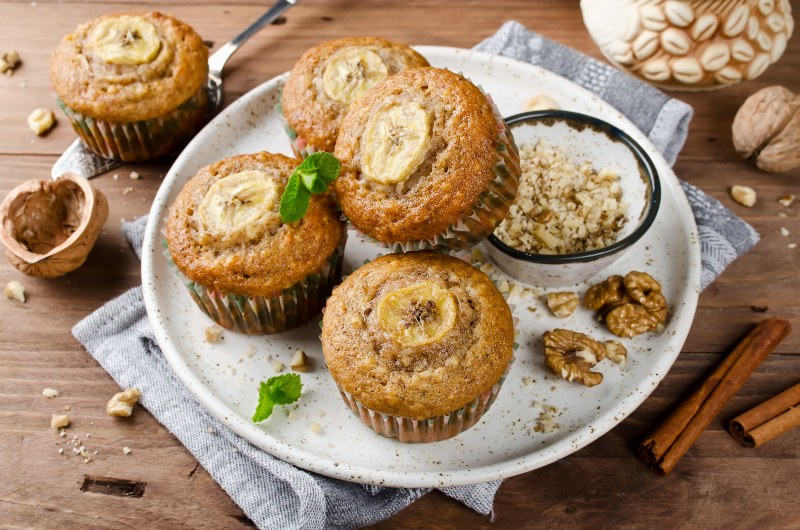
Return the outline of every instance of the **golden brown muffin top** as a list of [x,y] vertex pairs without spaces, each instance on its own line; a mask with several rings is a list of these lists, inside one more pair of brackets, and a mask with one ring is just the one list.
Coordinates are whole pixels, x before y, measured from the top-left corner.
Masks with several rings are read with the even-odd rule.
[[280,196],[298,161],[282,154],[259,153],[233,156],[204,167],[186,183],[170,209],[166,234],[169,251],[178,269],[187,277],[213,289],[249,296],[267,295],[286,288],[320,270],[340,242],[344,232],[344,225],[330,198],[322,195],[312,195],[306,216],[296,223],[284,224],[279,215]]
[[134,12],[106,15],[78,26],[74,33],[65,36],[52,55],[50,69],[51,81],[59,97],[72,109],[94,118],[122,122],[144,120],[165,115],[189,99],[205,84],[207,77],[208,50],[200,36],[188,25],[170,16],[155,12]]
[[432,252],[414,252],[383,256],[359,268],[334,290],[327,303],[323,320],[322,339],[323,353],[331,374],[340,387],[370,409],[401,417],[424,419],[448,413],[461,408],[497,383],[509,364],[513,354],[514,332],[512,317],[509,307],[490,279],[483,273],[460,259]]
[[365,90],[381,80],[402,70],[429,65],[425,58],[406,45],[375,37],[349,37],[325,42],[308,50],[294,66],[283,90],[281,105],[286,120],[296,132],[318,150],[333,151],[340,123],[347,111],[352,98],[362,95]]
[[[500,159],[497,149],[498,125],[491,105],[482,91],[462,76],[443,69],[430,67],[407,70],[387,79],[374,87],[363,97],[353,103],[341,126],[335,152],[342,164],[342,172],[333,187],[342,209],[352,224],[373,238],[386,243],[417,241],[434,238],[472,210],[479,196],[496,176],[493,169]],[[411,153],[402,151],[399,156],[391,151],[410,139],[422,148]],[[382,170],[388,182],[378,180],[380,169],[380,160],[386,161]],[[394,138],[392,127],[401,122],[401,126]],[[388,116],[384,123],[375,123],[381,116]]]

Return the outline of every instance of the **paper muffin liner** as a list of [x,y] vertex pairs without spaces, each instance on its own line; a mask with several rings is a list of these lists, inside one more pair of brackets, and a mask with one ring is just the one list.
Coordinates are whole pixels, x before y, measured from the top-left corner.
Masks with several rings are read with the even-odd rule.
[[[334,380],[342,400],[361,420],[363,424],[382,436],[394,438],[403,443],[427,443],[445,440],[455,436],[477,424],[494,402],[515,361],[514,354],[498,381],[488,390],[484,392],[462,407],[445,414],[425,419],[416,419],[386,414],[367,407],[344,389]],[[509,304],[514,330],[513,352],[519,348],[518,338],[519,334],[519,318],[514,316],[515,305]],[[504,299],[508,299],[509,293],[500,292]],[[365,264],[370,261],[365,259]],[[497,281],[491,280],[497,285]]]
[[128,162],[153,159],[168,153],[186,142],[203,127],[208,117],[208,98],[204,85],[191,97],[175,109],[163,116],[145,120],[125,122],[97,119],[83,114],[69,107],[58,97],[57,102],[68,118],[77,134],[88,148],[102,157]]
[[310,155],[318,151],[313,145],[309,145],[307,140],[299,135],[297,131],[290,125],[285,116],[282,109],[282,90],[280,90],[278,98],[278,102],[275,107],[276,110],[281,119],[285,133],[289,139],[292,150],[296,158],[303,160]]
[[357,234],[366,240],[387,248],[392,252],[408,252],[422,250],[434,250],[448,252],[456,252],[472,248],[490,235],[505,217],[516,196],[519,184],[521,170],[518,150],[511,133],[490,95],[484,93],[493,110],[498,130],[496,142],[496,150],[499,156],[499,162],[492,168],[495,178],[479,196],[469,213],[461,216],[456,223],[431,238],[418,241],[398,242],[382,242],[350,226]]
[[197,306],[216,323],[228,329],[248,334],[270,334],[282,332],[302,325],[320,313],[333,288],[340,282],[344,251],[348,235],[344,232],[340,243],[319,270],[280,292],[259,296],[248,296],[216,290],[188,278],[178,269],[166,247],[164,253],[171,267],[179,277]]

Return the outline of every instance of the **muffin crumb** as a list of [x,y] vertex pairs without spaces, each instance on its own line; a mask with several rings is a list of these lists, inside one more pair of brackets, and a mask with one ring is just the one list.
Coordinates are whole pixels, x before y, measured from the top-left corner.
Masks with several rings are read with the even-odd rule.
[[43,389],[42,394],[45,397],[49,399],[55,398],[60,396],[59,392],[55,389],[51,388],[47,388]]
[[64,414],[56,414],[54,413],[51,418],[51,422],[50,426],[54,429],[59,429],[70,425],[70,421],[68,415]]
[[205,341],[208,343],[217,343],[223,338],[222,333],[222,328],[217,325],[210,325],[205,330]]
[[318,434],[323,434],[324,430],[319,423],[315,422],[311,422],[309,425],[310,430],[315,433]]

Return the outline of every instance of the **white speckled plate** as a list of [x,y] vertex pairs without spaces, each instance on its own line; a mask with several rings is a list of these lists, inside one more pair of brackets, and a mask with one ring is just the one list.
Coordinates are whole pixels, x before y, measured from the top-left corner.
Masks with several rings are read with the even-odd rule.
[[[417,49],[434,65],[462,72],[490,93],[505,117],[520,112],[525,100],[538,93],[550,94],[566,109],[594,115],[621,127],[645,147],[656,164],[662,181],[663,198],[657,220],[645,238],[607,273],[624,273],[632,269],[645,270],[663,282],[672,315],[664,333],[627,340],[630,356],[626,369],[607,360],[597,366],[606,379],[593,389],[549,375],[543,362],[541,335],[545,330],[565,326],[606,340],[613,337],[597,325],[588,311],[580,308],[567,321],[552,318],[540,299],[512,297],[520,323],[520,346],[512,370],[493,407],[475,427],[448,441],[413,446],[377,436],[346,408],[322,362],[317,319],[299,329],[274,336],[252,337],[226,331],[220,344],[204,343],[204,330],[211,322],[194,304],[162,254],[162,233],[166,211],[185,182],[202,166],[230,155],[266,150],[290,154],[290,146],[273,106],[286,75],[270,80],[241,97],[198,134],[172,166],[154,201],[145,237],[142,272],[147,311],[159,343],[176,374],[213,415],[256,446],[294,464],[322,474],[353,481],[404,487],[432,487],[469,484],[521,474],[561,459],[603,435],[633,411],[661,381],[679,353],[690,328],[698,299],[700,262],[698,238],[692,214],[673,172],[643,134],[619,113],[591,93],[548,71],[513,60],[462,49],[423,46]],[[290,408],[292,415],[279,408],[268,421],[255,426],[249,419],[256,405],[258,382],[274,375],[273,365],[276,360],[288,365],[296,348],[304,349],[314,361],[314,371],[302,375],[304,389],[301,400]],[[346,271],[377,255],[379,249],[351,235],[346,252]],[[534,401],[557,407],[558,430],[547,433],[532,432],[541,408],[532,407]],[[319,435],[308,427],[314,421],[325,430]]]

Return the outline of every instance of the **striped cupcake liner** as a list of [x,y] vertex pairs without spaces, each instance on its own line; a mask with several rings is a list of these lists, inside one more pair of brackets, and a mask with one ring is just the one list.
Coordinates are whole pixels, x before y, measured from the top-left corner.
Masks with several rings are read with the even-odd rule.
[[364,425],[370,428],[378,434],[386,437],[395,438],[402,443],[427,443],[441,441],[455,436],[475,425],[489,409],[495,400],[506,377],[505,373],[496,384],[466,405],[450,413],[421,420],[390,415],[375,411],[363,405],[350,394],[339,388],[340,395],[349,408],[359,417]]
[[289,139],[292,150],[296,158],[303,160],[310,155],[318,151],[313,145],[309,145],[306,139],[300,136],[292,127],[288,122],[283,112],[282,105],[282,89],[281,89],[278,96],[278,102],[275,107],[275,109],[280,117],[285,133]]
[[521,171],[518,149],[511,133],[490,95],[485,95],[491,105],[497,124],[496,150],[500,158],[493,168],[494,178],[479,196],[469,213],[461,216],[456,223],[431,238],[418,241],[396,242],[383,242],[361,232],[350,225],[363,239],[387,248],[392,252],[408,252],[422,250],[433,250],[447,252],[456,252],[470,249],[489,236],[505,217],[516,196],[519,185]]
[[165,245],[164,255],[173,269],[179,277],[197,306],[210,318],[219,325],[228,329],[248,334],[272,334],[282,332],[300,326],[315,317],[322,309],[333,288],[340,282],[344,252],[347,236],[345,231],[339,244],[321,269],[282,291],[261,296],[247,296],[213,289],[186,277],[175,265]]
[[94,118],[83,114],[70,108],[58,97],[57,102],[68,118],[78,136],[90,150],[103,157],[127,162],[149,160],[168,153],[185,143],[201,129],[208,117],[208,99],[205,87],[203,87],[177,108],[163,116],[146,120],[127,122],[119,122]]

